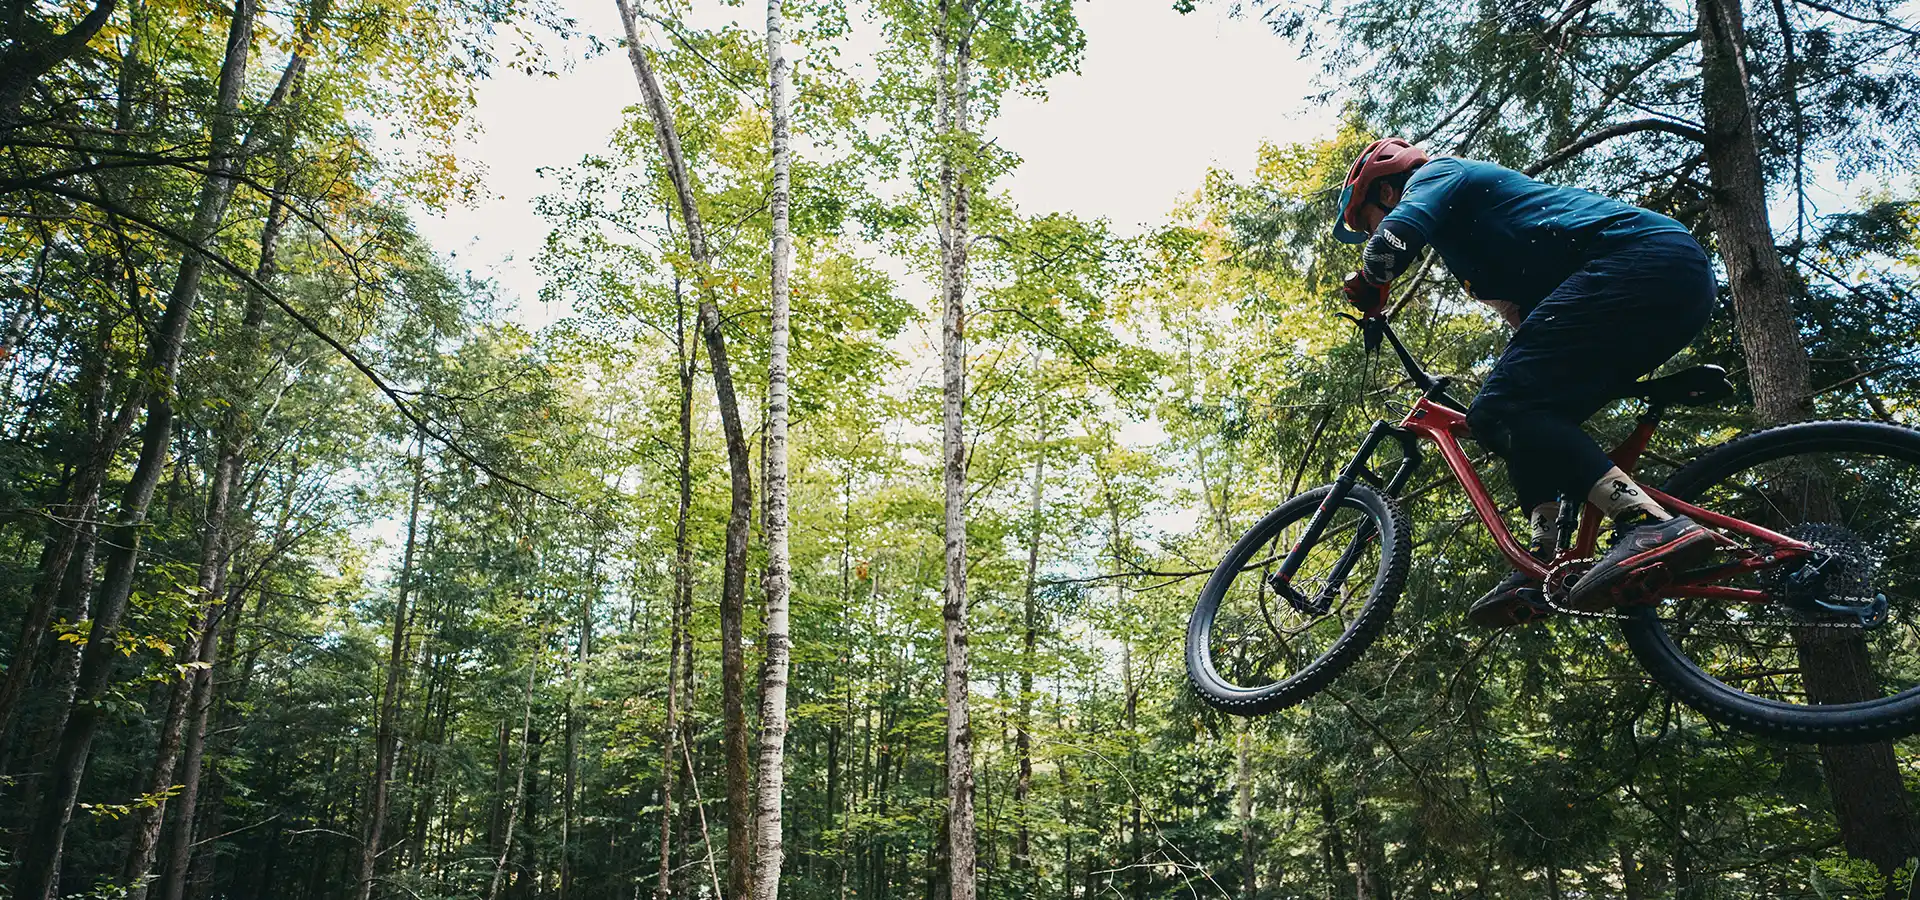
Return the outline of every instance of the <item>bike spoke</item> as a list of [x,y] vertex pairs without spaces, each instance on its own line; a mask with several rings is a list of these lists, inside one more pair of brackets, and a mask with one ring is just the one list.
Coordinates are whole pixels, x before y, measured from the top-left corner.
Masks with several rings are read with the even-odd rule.
[[[1358,615],[1379,570],[1378,543],[1367,543],[1339,588],[1330,593],[1327,612],[1317,615],[1301,611],[1272,588],[1268,581],[1306,530],[1310,509],[1264,542],[1253,560],[1241,566],[1234,581],[1226,590],[1214,624],[1211,645],[1215,666],[1228,681],[1245,686],[1277,682],[1310,665],[1336,643]],[[1362,508],[1340,506],[1316,543],[1309,547],[1290,585],[1311,600],[1319,598],[1358,528],[1369,516]]]
[[[1803,657],[1834,652],[1846,642],[1860,642],[1882,688],[1905,689],[1915,682],[1920,661],[1920,599],[1913,590],[1920,576],[1920,538],[1914,531],[1920,516],[1920,464],[1889,455],[1834,453],[1805,453],[1762,462],[1721,481],[1690,501],[1699,506],[1811,542],[1830,556],[1836,552],[1845,560],[1837,571],[1860,574],[1856,585],[1840,578],[1834,588],[1820,574],[1806,575],[1807,559],[1785,562],[1771,570],[1731,573],[1721,585],[1765,591],[1781,598],[1779,603],[1757,606],[1699,598],[1667,604],[1660,614],[1662,625],[1679,650],[1715,679],[1749,694],[1788,703],[1810,703]],[[1887,596],[1887,623],[1871,629],[1814,605],[1812,600],[1829,596],[1842,605],[1870,600],[1876,593]],[[1771,548],[1743,539],[1751,549],[1764,554]]]

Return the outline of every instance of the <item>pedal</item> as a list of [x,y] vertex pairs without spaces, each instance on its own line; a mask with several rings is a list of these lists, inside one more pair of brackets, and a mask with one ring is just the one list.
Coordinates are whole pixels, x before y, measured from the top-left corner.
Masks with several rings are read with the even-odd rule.
[[1643,606],[1656,604],[1660,601],[1665,590],[1675,582],[1674,572],[1665,564],[1656,562],[1628,574],[1616,589],[1615,595],[1620,606]]
[[1514,597],[1517,602],[1512,605],[1513,625],[1518,626],[1530,625],[1553,617],[1552,605],[1545,599],[1545,594],[1540,588],[1526,587],[1516,591]]

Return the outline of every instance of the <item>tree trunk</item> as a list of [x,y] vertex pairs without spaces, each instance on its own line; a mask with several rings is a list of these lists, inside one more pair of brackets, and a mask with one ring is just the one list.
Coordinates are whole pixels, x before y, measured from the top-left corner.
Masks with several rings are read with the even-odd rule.
[[1250,724],[1243,724],[1237,740],[1237,808],[1242,846],[1242,897],[1251,900],[1257,896],[1257,853],[1254,828],[1251,753],[1253,736]]
[[538,830],[540,822],[539,806],[546,793],[541,783],[545,734],[539,727],[530,727],[523,734],[524,761],[521,765],[525,780],[524,789],[519,792],[522,807],[519,811],[520,830],[525,834],[519,845],[520,859],[516,867],[518,874],[506,894],[516,900],[539,900],[544,894],[545,868],[539,865],[539,850],[541,842]]
[[[188,719],[180,775],[180,793],[174,805],[175,816],[171,851],[167,866],[163,869],[162,900],[182,900],[192,856],[200,784],[203,770],[206,728],[214,690],[213,667],[218,661],[219,637],[218,622],[239,599],[237,595],[227,595],[219,609],[209,614],[210,621],[201,633],[196,650],[197,667],[191,675],[192,688],[187,709]],[[225,569],[216,575],[214,593],[224,594]],[[141,896],[130,892],[129,898]]]
[[677,596],[671,614],[671,632],[667,682],[666,717],[662,738],[663,755],[660,794],[661,818],[659,833],[659,862],[655,894],[656,900],[668,900],[672,896],[673,820],[675,814],[674,797],[674,776],[678,768],[678,666],[683,629]]
[[[53,766],[53,789],[44,795],[22,857],[15,895],[20,900],[45,900],[55,892],[61,854],[93,738],[105,708],[102,699],[120,654],[115,641],[129,599],[147,507],[171,450],[174,387],[192,313],[198,299],[204,259],[182,247],[182,259],[160,323],[150,341],[142,369],[156,381],[143,430],[140,459],[120,501],[106,574],[82,658],[74,697]],[[211,128],[209,172],[201,188],[188,237],[199,245],[212,237],[224,215],[239,162],[235,122],[253,36],[257,0],[237,0],[231,20]]]
[[679,438],[677,466],[678,501],[675,526],[675,582],[671,620],[661,786],[660,864],[655,893],[656,900],[668,900],[672,895],[672,848],[675,775],[680,765],[677,755],[680,680],[691,680],[691,671],[682,672],[680,663],[688,633],[692,587],[691,549],[687,529],[691,500],[692,387],[698,357],[686,347],[687,328],[679,278],[674,278],[678,325],[676,337],[679,377]]
[[[73,469],[93,472],[88,478],[93,486],[83,503],[68,506],[65,513],[75,524],[58,528],[43,549],[39,574],[0,696],[19,698],[23,689],[36,683],[35,656],[44,644],[50,644],[51,655],[33,693],[32,714],[19,722],[19,733],[8,741],[6,717],[12,702],[0,698],[0,773],[16,773],[17,806],[3,818],[8,830],[21,830],[47,788],[46,776],[64,726],[78,670],[80,646],[70,641],[54,640],[49,626],[56,616],[73,624],[90,618],[90,601],[96,568],[98,489],[109,461],[126,435],[124,429],[109,435],[115,426],[108,411],[110,348],[118,317],[103,307],[97,314],[91,352],[83,353],[79,379],[85,442]],[[63,572],[55,573],[55,558],[64,554]],[[25,757],[22,765],[13,765],[16,754]],[[68,500],[80,491],[69,486]],[[129,277],[129,291],[138,280]]]
[[576,851],[575,818],[575,801],[579,777],[578,754],[579,719],[584,700],[586,671],[594,637],[592,618],[599,573],[599,550],[596,546],[589,560],[588,589],[583,592],[578,629],[578,638],[565,724],[563,808],[560,851],[558,892],[559,900],[569,900],[574,876],[573,857]]
[[[1017,878],[1016,890],[1032,891],[1035,887],[1026,880],[1032,869],[1029,801],[1033,772],[1031,746],[1033,676],[1037,663],[1036,655],[1039,615],[1036,600],[1044,495],[1044,445],[1046,438],[1043,430],[1036,447],[1030,496],[1029,541],[1022,609],[1022,663],[1020,667],[1015,739],[1017,774],[1014,789],[1016,829],[1011,863]],[[1037,355],[1035,365],[1036,377],[1041,367]]]
[[[172,786],[193,683],[192,679],[177,673],[168,687],[168,705],[159,729],[159,742],[141,795],[149,803],[136,809],[131,818],[130,835],[121,874],[121,882],[127,885],[128,900],[145,900],[149,886],[148,877],[153,866],[166,807],[165,796]],[[179,659],[187,663],[197,659],[199,643],[197,639],[182,650]],[[210,606],[201,610],[189,628],[205,630],[201,623],[211,611]]]
[[766,593],[765,652],[761,698],[761,731],[756,820],[754,895],[758,900],[777,900],[783,859],[782,808],[790,651],[789,603],[791,588],[788,530],[788,421],[789,267],[791,252],[789,229],[790,148],[788,114],[788,78],[782,0],[767,0],[767,47],[770,76],[773,183],[770,201],[771,225],[771,299],[765,491],[767,560],[764,582]]
[[[189,894],[186,889],[189,878],[198,873],[200,885],[210,885],[217,876],[217,842],[212,838],[195,842],[194,835],[221,835],[224,818],[225,779],[218,768],[209,766],[205,760],[219,757],[222,750],[230,754],[238,735],[215,725],[240,716],[241,705],[246,701],[259,646],[252,646],[245,655],[238,652],[238,637],[246,612],[247,579],[233,578],[234,549],[229,551],[229,580],[220,644],[213,650],[216,664],[233,667],[223,673],[216,667],[210,677],[206,718],[189,724],[186,764],[182,777],[183,790],[176,808],[184,813],[191,808],[203,811],[198,820],[186,825],[175,819],[162,881],[162,900],[182,900],[205,896],[205,889]],[[211,749],[205,743],[212,735],[226,732],[226,740]],[[213,708],[214,687],[223,686],[220,710]],[[201,742],[199,768],[195,768],[195,737]]]
[[965,159],[957,158],[957,144],[968,137],[971,48],[967,30],[972,25],[972,0],[962,0],[957,16],[947,0],[940,0],[937,38],[936,127],[942,146],[939,175],[943,214],[940,238],[942,250],[944,529],[945,579],[943,613],[945,654],[947,853],[951,900],[975,900],[976,884],[972,735],[969,711],[966,502],[967,496],[967,450],[963,421],[965,390],[965,294],[968,270],[969,216],[968,172]]
[[[1702,52],[1703,106],[1707,158],[1713,181],[1708,207],[1719,251],[1728,273],[1739,334],[1759,419],[1766,426],[1800,420],[1812,415],[1812,390],[1809,363],[1791,300],[1790,284],[1771,231],[1746,68],[1743,12],[1736,0],[1698,0]],[[1920,835],[1890,742],[1850,746],[1820,746],[1820,753],[1844,846],[1851,855],[1872,862],[1888,875],[1920,851]],[[1814,635],[1811,628],[1800,636],[1798,649],[1809,701],[1821,705],[1869,700],[1879,695],[1863,638]]]
[[[1124,695],[1123,710],[1127,748],[1127,780],[1130,785],[1140,785],[1138,753],[1139,738],[1137,715],[1139,688],[1134,672],[1131,635],[1122,640],[1122,684]],[[1127,844],[1129,897],[1133,900],[1145,900],[1149,872],[1143,834],[1143,814],[1141,792],[1136,788],[1129,790],[1128,807],[1130,826]],[[1121,558],[1116,513],[1114,535],[1116,569]],[[1116,609],[1119,609],[1121,579],[1115,579]]]
[[627,0],[616,0],[627,42],[629,58],[650,115],[662,158],[675,191],[700,287],[698,318],[706,346],[727,450],[732,498],[727,523],[721,600],[724,743],[728,821],[728,898],[744,900],[752,896],[750,783],[752,779],[746,732],[742,638],[748,529],[752,512],[750,462],[712,283],[712,259],[706,242],[705,229],[670,107],[656,79],[639,38],[635,14]]
[[[28,759],[21,778],[26,784],[18,814],[23,816],[38,806],[39,799],[48,786],[45,776],[57,751],[59,738],[64,729],[78,675],[82,647],[70,641],[57,641],[48,664],[45,685],[37,690],[42,721],[22,722],[20,740],[26,743]],[[91,618],[91,599],[96,566],[97,526],[90,521],[82,525],[78,548],[80,553],[65,573],[54,610],[69,622],[80,622]],[[24,731],[31,724],[31,732]]]
[[[230,592],[223,590],[236,549],[224,529],[234,487],[243,484],[244,459],[257,424],[241,406],[241,391],[256,383],[264,342],[262,330],[265,321],[266,299],[258,290],[249,290],[242,317],[237,356],[228,392],[231,402],[220,424],[220,456],[215,468],[216,480],[224,478],[228,486],[216,517],[210,501],[208,528],[222,527],[217,571],[210,583],[214,592],[228,594],[219,616],[238,615],[237,608],[244,599],[238,585]],[[194,673],[184,760],[171,853],[164,871],[162,900],[183,900],[192,858],[206,735],[215,685],[214,668],[221,651],[211,624],[203,632],[198,653],[199,669]],[[277,244],[290,212],[282,199],[286,186],[285,176],[277,183],[262,228],[255,280],[263,285],[272,284],[278,271]],[[302,65],[296,53],[282,78],[297,74]],[[228,649],[237,637],[235,629],[227,629]],[[287,147],[283,138],[282,161]],[[218,821],[217,808],[212,819]]]
[[[205,723],[194,704],[205,698],[214,653],[224,601],[227,514],[231,490],[240,464],[237,456],[221,452],[208,489],[196,586],[196,602],[203,604],[192,643],[186,658],[192,668],[171,687],[168,714],[161,728],[160,741],[147,786],[148,796],[164,793],[173,786],[184,732],[189,719]],[[147,879],[155,862],[167,801],[163,799],[136,812],[121,880],[128,885],[127,900],[145,900],[148,893]]]
[[[523,720],[520,731],[522,739],[516,770],[514,791],[510,802],[504,804],[506,816],[499,845],[499,851],[487,900],[499,900],[514,840],[514,835],[525,799],[529,751],[533,743],[533,730],[531,724],[534,685],[538,668],[538,648],[535,649],[528,663],[528,676],[525,689]],[[503,762],[506,752],[504,739],[500,755]],[[503,723],[503,735],[507,734]]]
[[[436,874],[442,871],[443,860],[432,858],[429,827],[436,821],[434,811],[443,794],[439,788],[440,754],[445,745],[453,710],[451,685],[447,681],[451,677],[445,657],[439,654],[422,654],[421,670],[430,673],[428,709],[423,710],[421,740],[416,746],[423,751],[424,758],[417,783],[427,786],[422,800],[414,811],[411,834],[408,839],[412,854],[419,864],[430,865]],[[433,748],[432,752],[425,752],[428,747]]]
[[409,595],[411,590],[424,474],[424,435],[420,435],[411,465],[413,475],[407,528],[401,569],[398,575],[386,675],[377,716],[374,772],[358,864],[354,895],[359,900],[367,900],[371,895],[382,846],[382,838],[387,818],[394,763],[399,746],[397,722],[400,695],[404,688],[410,656],[408,649]]
[[1350,889],[1354,884],[1350,874],[1345,845],[1334,806],[1334,800],[1331,790],[1324,782],[1318,786],[1320,808],[1323,828],[1321,848],[1328,888],[1328,895],[1335,898],[1352,896]]
[[[76,555],[83,557],[85,568],[92,571],[97,527],[77,524],[72,527],[59,527],[50,541],[39,568],[40,576],[31,596],[4,680],[0,680],[0,735],[4,733],[31,678],[48,635],[68,571]],[[100,493],[119,449],[129,435],[146,392],[143,383],[136,381],[116,412],[99,433],[93,435],[70,489],[67,503],[53,511],[55,519],[90,524],[98,513]],[[111,336],[111,327],[103,324],[103,343]],[[94,352],[103,360],[108,351],[104,345]],[[98,388],[104,392],[106,375],[101,372]]]
[[494,784],[492,792],[493,802],[490,808],[486,834],[486,845],[491,855],[503,852],[501,838],[505,830],[507,806],[506,799],[506,785],[512,732],[510,720],[502,719],[496,730],[496,748],[494,774]]
[[1624,893],[1624,900],[1645,900],[1646,895],[1643,874],[1637,862],[1632,844],[1622,844],[1618,850],[1621,877]]
[[[1063,826],[1061,874],[1061,895],[1067,900],[1074,900],[1075,894],[1074,868],[1076,860],[1073,837],[1075,822],[1073,798],[1073,771],[1070,757],[1061,756],[1057,768],[1058,787],[1060,806],[1060,820]],[[1061,711],[1065,706],[1058,678],[1056,680],[1054,703],[1055,716],[1054,723],[1056,730],[1064,732],[1065,728]]]

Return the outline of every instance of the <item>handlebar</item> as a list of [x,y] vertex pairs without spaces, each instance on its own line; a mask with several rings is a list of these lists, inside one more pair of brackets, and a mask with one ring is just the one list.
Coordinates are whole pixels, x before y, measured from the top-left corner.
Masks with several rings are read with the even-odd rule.
[[1452,381],[1448,377],[1431,375],[1416,361],[1397,336],[1386,317],[1376,313],[1363,316],[1341,315],[1353,322],[1361,329],[1365,348],[1369,353],[1377,352],[1383,340],[1391,346],[1411,381],[1429,398],[1442,405],[1463,413],[1468,407],[1448,394],[1446,389]]

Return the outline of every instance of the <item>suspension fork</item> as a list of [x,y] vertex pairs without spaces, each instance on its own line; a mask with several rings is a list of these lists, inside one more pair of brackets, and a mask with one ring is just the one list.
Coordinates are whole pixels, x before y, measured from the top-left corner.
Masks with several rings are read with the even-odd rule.
[[[1372,519],[1363,519],[1343,552],[1329,573],[1326,583],[1315,597],[1308,598],[1291,584],[1304,562],[1307,553],[1323,535],[1336,511],[1344,502],[1356,482],[1363,479],[1378,486],[1387,497],[1397,497],[1422,462],[1417,437],[1410,431],[1376,420],[1352,460],[1342,469],[1332,489],[1317,508],[1300,540],[1289,550],[1278,571],[1268,579],[1268,584],[1293,607],[1306,614],[1323,615],[1331,609],[1333,600],[1377,533]],[[1401,463],[1383,485],[1371,471],[1370,459],[1381,443],[1390,438],[1399,442],[1403,453]]]

